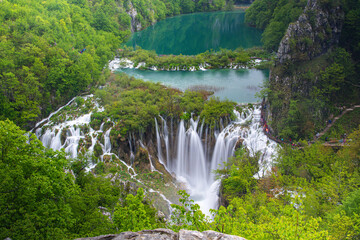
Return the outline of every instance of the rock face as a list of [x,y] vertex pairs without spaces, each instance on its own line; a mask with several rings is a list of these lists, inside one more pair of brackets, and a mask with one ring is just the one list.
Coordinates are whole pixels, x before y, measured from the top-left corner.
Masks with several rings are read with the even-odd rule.
[[279,46],[277,56],[278,54],[278,62],[281,64],[290,61],[305,61],[310,60],[326,52],[332,46],[338,43],[342,27],[344,16],[341,6],[334,6],[321,4],[319,0],[309,0],[303,14],[299,17],[298,21],[289,25],[288,29]]
[[[278,134],[284,128],[285,120],[288,115],[291,100],[297,100],[303,102],[310,98],[310,94],[314,86],[319,85],[319,74],[326,66],[322,62],[316,63],[319,58],[337,45],[339,41],[344,20],[344,13],[340,5],[336,5],[334,0],[326,2],[321,0],[308,0],[308,1],[303,13],[296,22],[290,24],[279,46],[275,63],[275,67],[271,70],[270,77],[270,89],[272,93],[269,95],[270,111],[266,116],[267,121],[272,123],[273,134]],[[317,114],[320,123],[322,118],[326,118],[327,110],[322,108]],[[306,125],[310,132],[314,127],[314,123],[310,121]],[[312,109],[308,109],[309,116],[315,115]],[[312,69],[310,74],[309,69]]]
[[128,14],[131,18],[131,32],[133,32],[138,31],[142,29],[142,25],[141,24],[137,19],[137,15],[138,15],[137,11],[133,5],[132,2],[129,2],[129,11],[127,12]]
[[78,240],[246,240],[244,238],[232,235],[229,235],[213,231],[206,231],[202,232],[186,230],[180,230],[179,233],[174,232],[168,229],[157,229],[153,230],[145,230],[137,232],[125,232],[118,234],[103,235],[97,237],[83,238],[75,239]]

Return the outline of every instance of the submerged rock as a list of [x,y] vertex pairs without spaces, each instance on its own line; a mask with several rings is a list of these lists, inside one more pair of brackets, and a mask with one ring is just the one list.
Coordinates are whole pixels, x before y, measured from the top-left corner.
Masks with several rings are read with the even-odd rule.
[[186,230],[181,230],[177,233],[171,230],[167,229],[157,229],[153,230],[145,230],[137,232],[125,232],[118,234],[114,234],[104,235],[96,237],[80,238],[75,240],[126,240],[130,239],[135,240],[195,240],[246,240],[246,239],[238,236],[230,235],[217,232],[209,230],[202,232]]

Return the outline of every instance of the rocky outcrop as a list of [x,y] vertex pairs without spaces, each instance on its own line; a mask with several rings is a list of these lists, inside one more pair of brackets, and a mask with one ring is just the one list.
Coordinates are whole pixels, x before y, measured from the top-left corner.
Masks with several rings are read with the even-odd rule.
[[[272,134],[278,135],[286,125],[291,101],[296,100],[302,104],[311,98],[311,92],[314,86],[320,86],[320,73],[326,68],[328,63],[327,54],[334,47],[336,47],[339,41],[344,20],[344,13],[341,5],[336,5],[334,1],[308,0],[306,7],[296,22],[290,24],[279,46],[275,63],[275,67],[271,70],[270,77],[270,87],[271,93],[268,99],[270,106],[270,112],[266,112],[265,116],[267,120],[271,125],[273,130]],[[302,126],[298,128],[301,132],[298,137],[302,138],[314,132],[316,127],[315,121],[319,123],[323,121],[328,113],[328,109],[311,108],[307,108],[302,113],[307,122],[301,121]],[[316,116],[312,120],[310,116]],[[292,132],[285,134],[294,134]]]
[[127,12],[128,14],[131,18],[131,32],[133,32],[138,31],[142,29],[142,27],[141,23],[137,20],[138,13],[134,6],[133,6],[132,2],[129,2],[129,10]]
[[118,234],[114,234],[104,235],[96,237],[80,238],[75,240],[247,240],[239,236],[229,235],[213,231],[206,231],[202,232],[186,230],[181,230],[177,233],[171,230],[167,229],[157,229],[153,230],[145,230],[137,232],[125,232]]
[[281,42],[278,49],[278,63],[282,64],[290,61],[294,62],[299,61],[305,61],[310,60],[328,51],[329,48],[339,42],[340,35],[343,23],[344,15],[343,11],[340,5],[334,6],[324,4],[317,0],[309,0],[303,14],[299,18],[295,23],[291,23],[288,28],[286,33]]

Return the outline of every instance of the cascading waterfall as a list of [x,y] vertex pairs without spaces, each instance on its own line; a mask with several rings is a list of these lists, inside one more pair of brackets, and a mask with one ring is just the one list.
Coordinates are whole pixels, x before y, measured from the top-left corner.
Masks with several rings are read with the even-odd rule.
[[[257,176],[261,177],[271,166],[271,159],[275,152],[276,144],[263,133],[260,118],[261,112],[259,107],[252,110],[246,110],[241,113],[234,111],[237,120],[226,126],[221,123],[220,130],[211,129],[204,124],[204,119],[200,124],[199,119],[192,118],[188,121],[181,120],[175,125],[175,119],[171,119],[169,127],[166,120],[160,116],[159,123],[155,117],[156,136],[158,159],[169,172],[174,172],[179,180],[186,183],[190,194],[193,200],[200,205],[203,212],[209,215],[209,209],[217,208],[220,180],[216,180],[212,170],[217,169],[233,155],[238,141],[242,138],[242,144],[248,148],[251,155],[255,155],[259,151],[261,155],[259,161],[260,170]],[[47,118],[47,122],[42,121],[43,126],[36,129],[36,136],[43,142],[44,146],[57,150],[64,149],[71,157],[76,158],[80,149],[79,145],[83,146],[84,140],[88,145],[88,151],[93,153],[96,143],[100,145],[103,153],[100,157],[102,160],[104,155],[117,155],[112,153],[110,137],[111,127],[105,130],[105,123],[101,124],[99,130],[95,130],[90,126],[91,112],[74,119],[55,124]],[[132,165],[135,159],[136,143],[134,135],[129,134],[129,150],[131,166],[120,160],[126,166],[132,178],[137,177]],[[151,171],[157,171],[152,163],[152,157],[148,151]],[[148,146],[138,140],[141,147],[147,150]],[[97,111],[104,111],[96,103]],[[103,145],[99,138],[100,134],[102,135]],[[87,128],[87,135],[83,132]]]
[[[82,127],[87,126],[89,130],[89,134],[87,135],[91,137],[91,145],[88,150],[91,152],[93,152],[99,134],[103,133],[104,123],[101,124],[100,129],[96,131],[90,127],[91,116],[91,112],[78,117],[72,120],[65,121],[61,123],[54,125],[49,119],[56,114],[62,109],[67,106],[68,106],[73,102],[75,98],[72,99],[72,100],[55,112],[53,113],[47,118],[41,121],[37,126],[47,121],[41,128],[36,129],[35,133],[37,137],[41,140],[44,146],[56,150],[64,149],[66,153],[68,153],[71,158],[77,158],[79,150],[79,144],[80,140],[85,140],[85,135],[83,131],[82,132]],[[103,155],[107,154],[111,154],[111,148],[110,135],[111,127],[103,134],[104,144],[100,144],[101,148],[102,146]],[[98,103],[94,101],[94,106],[96,107],[98,112],[105,110],[103,108],[99,107]],[[81,97],[85,100],[94,96],[89,94],[88,96]],[[44,133],[42,135],[43,129],[46,129]],[[64,141],[62,144],[62,137],[64,137]]]
[[[237,120],[225,127],[221,125],[222,131],[213,133],[216,140],[213,146],[209,140],[209,128],[204,129],[204,121],[198,130],[199,119],[195,120],[191,118],[186,129],[184,120],[180,120],[176,141],[176,147],[170,145],[174,141],[169,141],[169,135],[166,121],[162,119],[162,128],[159,128],[155,118],[158,149],[158,158],[167,163],[167,167],[170,171],[174,172],[179,180],[187,183],[192,199],[199,204],[204,213],[209,214],[209,210],[217,207],[220,180],[216,180],[213,171],[221,167],[227,161],[229,157],[234,156],[235,148],[239,139],[243,139],[243,145],[247,147],[251,155],[255,155],[258,151],[262,154],[259,160],[260,168],[258,175],[261,176],[271,167],[271,160],[275,152],[276,143],[272,141],[263,133],[260,118],[261,112],[259,107],[252,110],[247,110],[241,114],[234,110]],[[162,154],[161,144],[164,140],[167,153],[176,148],[176,152],[172,154],[166,154],[166,160]]]

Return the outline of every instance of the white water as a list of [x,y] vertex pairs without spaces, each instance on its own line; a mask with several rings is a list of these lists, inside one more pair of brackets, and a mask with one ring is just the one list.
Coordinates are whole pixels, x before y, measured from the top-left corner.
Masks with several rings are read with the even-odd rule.
[[[260,170],[256,177],[261,177],[270,169],[272,158],[275,153],[276,144],[272,141],[263,133],[260,121],[261,110],[257,108],[254,110],[249,110],[241,114],[235,111],[237,116],[237,120],[227,126],[220,132],[213,133],[216,140],[214,144],[210,142],[210,129],[204,126],[204,122],[200,123],[198,119],[191,119],[188,123],[181,120],[176,132],[173,125],[168,126],[166,120],[160,117],[159,124],[155,118],[158,158],[159,160],[169,172],[174,172],[179,181],[185,182],[192,199],[199,204],[203,212],[209,215],[209,209],[217,209],[220,180],[216,180],[213,171],[218,168],[234,154],[236,144],[239,139],[243,139],[243,143],[249,150],[251,154],[261,153],[259,158]],[[97,138],[99,134],[103,134],[104,144],[100,144],[103,153],[100,157],[102,160],[104,155],[114,155],[118,158],[115,153],[111,153],[110,128],[104,132],[104,123],[101,125],[99,130],[95,130],[90,127],[91,113],[85,114],[73,120],[57,124],[52,124],[50,117],[55,114],[54,112],[51,116],[41,122],[48,121],[40,128],[36,129],[36,136],[43,142],[44,146],[57,150],[64,149],[72,158],[76,158],[80,150],[79,145],[80,141],[85,139],[85,135],[82,129],[86,126],[89,130],[87,135],[91,137],[91,145],[88,150],[90,153],[94,151],[95,144],[98,142]],[[135,137],[129,134],[130,157],[132,165],[135,159]],[[132,166],[120,160],[123,164],[127,166],[129,174],[135,179],[136,174]],[[157,171],[152,163],[152,156],[148,154],[151,171]],[[139,144],[146,149],[147,147],[139,140]],[[96,104],[99,112],[104,110]],[[63,144],[60,138],[63,132]],[[74,100],[71,100],[66,106],[70,104]],[[87,96],[83,98],[92,97],[93,96]],[[60,109],[55,113],[59,113]]]
[[[169,170],[175,173],[179,181],[184,181],[187,185],[192,199],[200,205],[202,211],[208,215],[210,209],[216,209],[218,202],[218,195],[220,184],[220,180],[216,180],[213,171],[222,166],[224,162],[227,162],[228,158],[234,156],[235,148],[236,144],[239,139],[243,139],[243,144],[253,156],[260,151],[260,157],[259,161],[260,171],[256,177],[264,175],[266,171],[270,170],[272,159],[275,153],[276,143],[272,141],[263,133],[260,121],[260,107],[253,110],[249,110],[241,114],[235,111],[237,119],[226,127],[219,133],[215,133],[216,142],[214,146],[208,146],[208,135],[209,129],[203,129],[203,123],[199,129],[199,120],[191,119],[186,129],[184,120],[180,121],[175,145],[171,146],[169,143],[169,134],[167,130],[166,121],[162,121],[163,128],[159,128],[156,123],[157,138],[159,159],[166,163]],[[169,154],[163,155],[161,149],[161,142],[165,141],[166,152],[176,151],[171,158]]]
[[[115,57],[113,60],[109,61],[109,62],[108,66],[111,71],[114,71],[120,68],[133,68],[137,69],[141,68],[145,68],[146,62],[140,62],[136,67],[134,62],[127,58],[119,58]],[[161,70],[164,71],[197,71],[197,69],[195,66],[185,67],[182,69],[178,68],[180,67],[165,68],[159,69],[155,66],[146,67],[147,69],[155,71]],[[250,68],[256,66],[260,64],[264,61],[266,61],[267,60],[255,59],[251,59],[247,64]],[[242,65],[230,63],[228,66],[223,67],[225,68],[234,69],[249,68],[245,65]],[[197,66],[199,71],[206,71],[209,67],[210,69],[211,65],[205,62]]]

